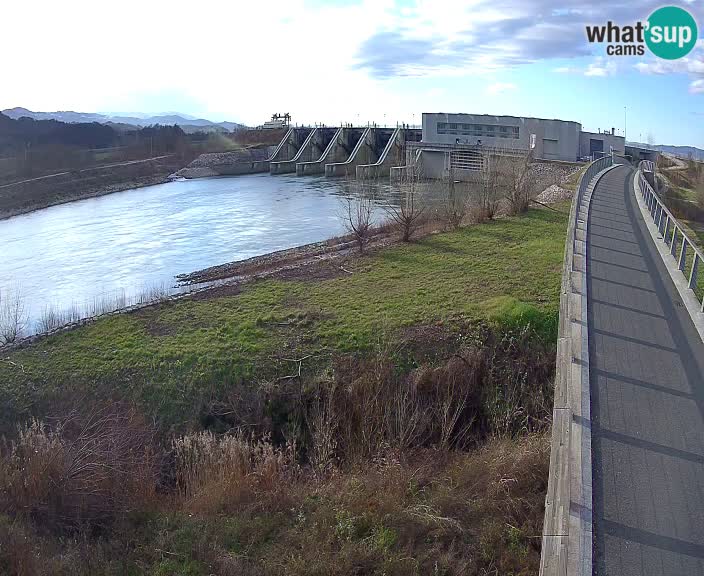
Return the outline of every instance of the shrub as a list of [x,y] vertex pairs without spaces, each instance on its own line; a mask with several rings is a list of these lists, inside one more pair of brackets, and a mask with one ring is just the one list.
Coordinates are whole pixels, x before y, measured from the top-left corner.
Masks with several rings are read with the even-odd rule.
[[5,444],[0,461],[0,510],[15,516],[27,515],[55,530],[104,527],[132,510],[153,500],[156,493],[159,458],[153,439],[153,430],[132,410],[116,407],[92,408],[86,415],[75,411],[50,426],[37,420],[19,427],[17,438]]
[[290,451],[275,448],[268,439],[250,440],[241,432],[218,436],[207,430],[183,436],[173,440],[173,449],[175,460],[175,474],[177,487],[187,509],[204,513],[215,513],[234,509],[242,503],[250,501],[259,491],[274,492],[285,480],[285,476],[294,469]]

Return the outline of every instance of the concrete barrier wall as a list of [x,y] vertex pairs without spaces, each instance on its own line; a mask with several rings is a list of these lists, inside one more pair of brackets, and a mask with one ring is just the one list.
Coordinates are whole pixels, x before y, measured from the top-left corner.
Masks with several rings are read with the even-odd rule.
[[540,570],[540,576],[591,576],[593,572],[592,557],[592,488],[591,433],[586,266],[586,246],[588,218],[592,192],[602,175],[612,168],[610,157],[591,163],[581,178],[572,202],[565,248],[560,301],[549,481],[546,494]]

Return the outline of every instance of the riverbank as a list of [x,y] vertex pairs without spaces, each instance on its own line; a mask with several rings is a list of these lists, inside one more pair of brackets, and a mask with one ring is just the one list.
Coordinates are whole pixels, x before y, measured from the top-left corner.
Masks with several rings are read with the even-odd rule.
[[57,174],[0,186],[0,220],[46,208],[83,199],[97,197],[116,192],[159,184],[169,181],[169,176],[182,165],[180,160],[171,155],[113,165]]
[[[559,277],[566,213],[539,207],[520,217],[511,217],[450,232],[427,235],[416,243],[382,246],[361,257],[353,251],[333,250],[337,258],[320,258],[321,244],[267,256],[198,273],[192,280],[212,280],[215,276],[230,278],[229,284],[130,313],[105,317],[76,330],[51,336],[21,349],[2,354],[14,364],[0,363],[0,381],[17,384],[3,390],[5,394],[15,389],[23,395],[32,390],[41,396],[67,377],[86,391],[101,392],[90,382],[120,380],[130,373],[131,385],[126,388],[133,400],[147,401],[151,411],[158,408],[159,418],[173,422],[192,421],[194,408],[230,378],[251,377],[256,367],[268,366],[264,373],[287,369],[286,361],[271,359],[288,349],[291,358],[344,350],[370,350],[380,329],[391,336],[406,326],[474,320],[510,323],[522,317],[544,318],[537,327],[549,337],[551,322],[557,314]],[[167,391],[175,387],[181,391],[174,396]]]
[[[537,574],[549,457],[549,425],[561,267],[568,213],[565,204],[424,236],[412,244],[389,241],[382,233],[362,256],[343,238],[201,271],[188,278],[193,284],[218,278],[231,284],[129,313],[103,318],[76,330],[47,337],[21,349],[0,352],[0,431],[12,441],[0,450],[0,482],[17,488],[0,493],[0,539],[12,545],[0,548],[0,565],[52,566],[53,573],[88,575],[140,570],[158,574],[345,575],[354,572],[480,574],[492,569],[507,573]],[[76,458],[89,465],[72,472]]]

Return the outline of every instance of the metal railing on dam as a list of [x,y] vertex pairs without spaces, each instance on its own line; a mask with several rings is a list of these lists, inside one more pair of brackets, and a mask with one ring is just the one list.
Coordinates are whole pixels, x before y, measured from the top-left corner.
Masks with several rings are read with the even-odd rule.
[[591,455],[589,362],[587,318],[586,238],[591,195],[602,174],[614,167],[614,158],[610,154],[589,164],[580,179],[571,206],[564,256],[561,288],[549,480],[546,498],[540,572],[541,576],[592,576],[592,472]]
[[[665,264],[688,310],[696,327],[704,340],[704,253],[685,231],[682,225],[672,213],[654,190],[655,180],[655,164],[651,161],[640,161],[636,175],[635,188],[640,194],[651,220],[650,225],[656,227],[652,235]],[[653,186],[648,179],[648,174],[653,179]]]

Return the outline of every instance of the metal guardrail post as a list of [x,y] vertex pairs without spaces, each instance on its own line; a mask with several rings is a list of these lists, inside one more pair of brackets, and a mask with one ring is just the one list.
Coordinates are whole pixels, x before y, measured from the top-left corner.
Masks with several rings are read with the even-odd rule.
[[683,236],[683,240],[679,259],[678,266],[680,271],[684,272],[686,264],[687,246],[687,238]]
[[697,277],[699,261],[699,255],[695,252],[693,263],[688,284],[691,290],[695,290],[697,283]]

